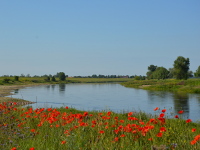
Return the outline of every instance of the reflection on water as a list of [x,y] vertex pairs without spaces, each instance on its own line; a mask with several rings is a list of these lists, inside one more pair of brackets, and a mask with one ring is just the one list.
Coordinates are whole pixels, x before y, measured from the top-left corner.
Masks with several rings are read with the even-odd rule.
[[[190,109],[189,104],[189,94],[185,93],[176,93],[161,91],[148,91],[148,95],[149,101],[153,101],[154,103],[154,104],[164,101],[163,103],[168,102],[169,105],[170,103],[170,99],[173,104],[172,108],[175,115],[176,113],[177,115],[178,111],[183,110],[184,112],[184,114],[182,114],[183,119],[184,118],[189,118],[189,113]],[[168,105],[164,105],[166,106]],[[165,107],[167,108],[169,107]]]
[[130,88],[126,88],[118,84],[61,84],[57,85],[50,85],[31,87],[14,91],[14,95],[11,97],[18,98],[23,98],[27,100],[36,101],[37,97],[37,103],[30,105],[35,108],[42,107],[55,107],[68,106],[84,110],[106,110],[108,109],[116,112],[129,111],[137,111],[141,110],[145,112],[154,114],[160,112],[155,112],[153,111],[156,106],[162,109],[167,108],[167,116],[171,117],[175,116],[179,110],[183,110],[185,114],[181,115],[186,119],[189,118],[193,120],[200,120],[200,116],[197,114],[200,114],[200,95],[196,94],[192,94],[174,93],[162,91],[150,91],[139,89]]
[[15,89],[14,92],[14,94],[17,94],[19,90],[20,89]]
[[178,93],[174,93],[173,96],[174,104],[174,108],[176,111],[177,113],[179,110],[183,110],[184,112],[183,116],[185,117],[183,118],[189,118],[189,95],[186,93],[180,93],[182,94]]

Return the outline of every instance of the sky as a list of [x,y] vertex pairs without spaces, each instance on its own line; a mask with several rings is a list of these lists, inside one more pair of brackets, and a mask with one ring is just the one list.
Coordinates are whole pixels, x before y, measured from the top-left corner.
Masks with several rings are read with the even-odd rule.
[[200,0],[128,0],[124,1],[120,0],[61,0],[57,1],[53,0],[36,0],[32,1],[22,0],[0,0],[0,75],[16,75],[27,74],[34,75],[55,74],[58,72],[63,72],[70,76],[84,76],[96,74],[111,75],[146,75],[147,69],[150,65],[162,66],[168,69],[173,67],[173,63],[178,56],[182,56],[190,59],[190,70],[195,72],[200,64]]

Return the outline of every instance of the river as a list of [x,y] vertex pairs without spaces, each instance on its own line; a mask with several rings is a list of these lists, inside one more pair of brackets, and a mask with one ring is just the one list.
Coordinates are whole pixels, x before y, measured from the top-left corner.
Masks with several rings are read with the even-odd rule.
[[181,115],[185,119],[191,119],[194,121],[200,121],[200,94],[180,94],[162,91],[151,91],[131,88],[127,88],[119,84],[115,83],[109,83],[104,84],[68,84],[46,85],[30,87],[13,91],[13,95],[9,97],[20,98],[31,101],[38,102],[30,105],[34,108],[39,108],[58,107],[67,106],[86,111],[93,110],[110,110],[116,112],[141,111],[152,114],[159,113],[154,111],[155,106],[161,109],[167,109],[166,113],[168,117],[172,117],[176,115],[179,110],[183,110],[185,112]]

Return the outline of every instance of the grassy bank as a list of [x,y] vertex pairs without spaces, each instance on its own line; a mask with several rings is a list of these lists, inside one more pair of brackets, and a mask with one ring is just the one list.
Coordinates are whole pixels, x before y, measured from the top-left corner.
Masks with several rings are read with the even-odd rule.
[[[64,81],[59,81],[58,77],[57,79],[56,77],[56,81],[49,81],[44,77],[20,77],[18,81],[17,80],[16,82],[14,77],[0,77],[0,85],[18,85],[35,84],[42,84],[40,83],[47,84],[51,84],[68,83],[101,83],[118,82],[125,82],[133,80],[134,79],[128,78],[66,78],[66,80]],[[8,81],[6,80],[4,79],[8,79]]]
[[140,88],[148,90],[168,91],[178,92],[195,93],[200,93],[200,79],[194,79],[182,80],[169,79],[165,80],[136,80],[123,83],[120,83],[126,87]]
[[154,148],[156,150],[160,148],[167,149],[188,150],[199,149],[200,145],[200,124],[194,123],[190,120],[180,120],[182,111],[178,112],[181,113],[173,119],[166,119],[165,114],[168,110],[160,110],[156,107],[157,116],[151,116],[141,112],[140,113],[132,112],[121,114],[110,112],[97,112],[93,111],[89,112],[80,111],[72,108],[62,108],[54,109],[50,108],[46,109],[43,108],[39,109],[25,108],[15,107],[15,103],[5,103],[0,105],[0,149],[9,150],[39,150],[43,149],[48,150],[67,150],[65,149],[76,150],[81,149],[85,150],[89,149],[96,150],[105,150],[109,149],[114,150],[118,150],[122,149],[131,150],[135,149],[140,150],[149,150]]

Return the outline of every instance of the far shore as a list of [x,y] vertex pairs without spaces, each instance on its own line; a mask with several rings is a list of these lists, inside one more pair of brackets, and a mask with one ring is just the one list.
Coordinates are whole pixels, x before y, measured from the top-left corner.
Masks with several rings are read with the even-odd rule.
[[0,85],[0,103],[3,102],[16,102],[20,103],[17,105],[23,105],[35,103],[35,102],[28,101],[23,99],[14,98],[10,97],[5,97],[13,94],[11,92],[14,90],[23,88],[27,87],[38,86],[43,85],[47,85],[49,84],[42,83],[38,83],[36,84],[32,84],[16,85]]

